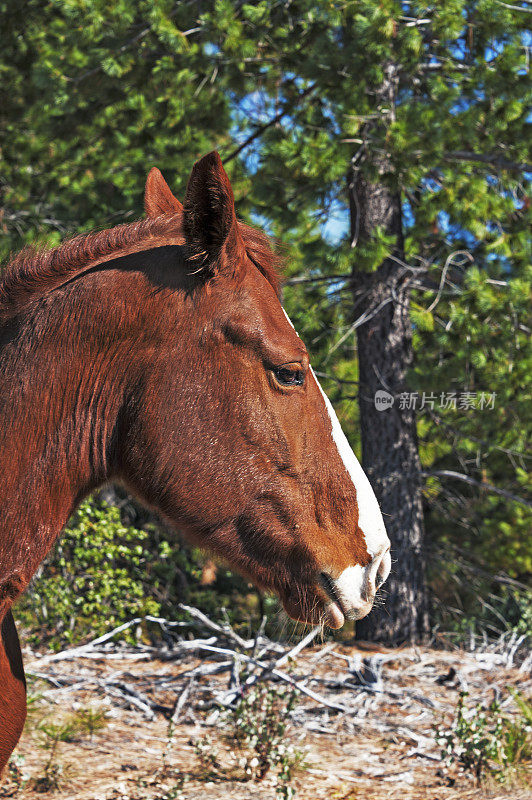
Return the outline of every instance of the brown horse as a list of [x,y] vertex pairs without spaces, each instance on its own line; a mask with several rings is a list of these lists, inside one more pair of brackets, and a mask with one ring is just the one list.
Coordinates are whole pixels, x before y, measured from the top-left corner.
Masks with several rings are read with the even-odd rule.
[[310,366],[307,352],[280,305],[274,255],[264,235],[236,220],[232,188],[216,152],[196,162],[181,206],[156,168],[149,172],[145,195],[146,220],[75,238],[52,251],[20,253],[9,266],[0,285],[0,435],[1,439],[0,500],[4,519],[0,532],[0,770],[19,739],[25,717],[24,671],[10,607],[26,586],[81,498],[106,481],[119,481],[200,545],[218,554],[259,586],[277,593],[292,618],[340,627],[346,618],[358,619],[370,612],[377,587],[386,579],[390,568],[389,543],[377,501]]

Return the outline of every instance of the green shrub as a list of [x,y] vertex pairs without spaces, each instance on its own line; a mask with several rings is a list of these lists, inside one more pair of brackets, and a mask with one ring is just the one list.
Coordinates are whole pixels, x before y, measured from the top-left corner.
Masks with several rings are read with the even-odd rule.
[[522,582],[512,580],[502,572],[496,574],[489,571],[489,564],[475,562],[452,548],[436,548],[429,556],[428,575],[432,590],[433,615],[433,626],[443,632],[454,645],[460,646],[471,641],[472,636],[481,639],[495,640],[502,636],[511,637],[513,633],[518,637],[524,636],[523,649],[532,642],[532,592],[526,584],[528,576],[521,576]]
[[279,800],[290,800],[296,795],[292,780],[294,768],[301,766],[303,759],[302,754],[286,741],[285,735],[290,713],[294,706],[298,695],[297,690],[265,684],[257,684],[245,692],[236,705],[222,713],[222,725],[225,729],[225,740],[231,749],[230,758],[237,757],[238,767],[225,767],[222,763],[222,753],[214,747],[211,737],[206,736],[195,741],[195,751],[206,779],[214,777],[250,781],[260,781],[269,773],[273,773],[276,794]]
[[244,694],[236,706],[229,713],[229,739],[238,747],[242,754],[241,766],[247,779],[261,780],[270,770],[274,771],[277,779],[277,795],[284,800],[288,800],[296,794],[291,784],[293,768],[301,763],[301,754],[286,742],[285,734],[290,712],[294,707],[298,694],[296,690],[260,683]]
[[[269,601],[260,606],[257,592],[242,578],[225,567],[218,567],[216,581],[209,587],[201,586],[202,569],[205,556],[199,548],[189,546],[140,508],[137,515],[133,502],[126,495],[125,512],[96,498],[85,500],[73,515],[57,543],[16,607],[16,616],[23,628],[26,641],[34,645],[58,649],[102,634],[126,621],[139,616],[151,615],[174,619],[190,619],[177,610],[178,603],[185,601],[200,608],[214,619],[221,619],[224,606],[231,624],[245,635],[258,627],[263,611],[268,611],[274,620],[278,601]],[[161,630],[156,626],[143,626],[144,633],[158,638]],[[133,629],[123,633],[122,637],[132,641],[136,633]]]
[[532,704],[515,691],[511,691],[520,712],[516,718],[512,718],[502,713],[499,703],[495,700],[485,709],[480,704],[470,709],[466,704],[467,693],[460,694],[454,721],[450,726],[442,725],[436,727],[436,739],[441,748],[442,758],[447,766],[457,765],[462,772],[474,776],[479,785],[485,777],[490,776],[501,782],[516,774],[522,773],[530,764],[532,756]]
[[150,577],[150,563],[161,555],[151,552],[148,532],[123,525],[118,508],[88,500],[83,502],[71,519],[56,547],[17,608],[17,617],[26,629],[31,642],[56,647],[88,637],[95,637],[136,616],[160,613],[160,603],[145,589]]

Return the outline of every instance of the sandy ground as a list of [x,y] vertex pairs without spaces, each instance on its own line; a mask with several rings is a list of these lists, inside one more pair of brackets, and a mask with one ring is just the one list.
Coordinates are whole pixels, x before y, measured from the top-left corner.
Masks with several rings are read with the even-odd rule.
[[[115,651],[113,657],[80,658],[49,663],[28,653],[25,660],[28,672],[48,677],[30,679],[31,710],[25,732],[12,761],[12,767],[0,789],[0,797],[15,797],[25,800],[47,797],[57,800],[249,800],[272,800],[276,797],[274,784],[268,775],[260,782],[211,777],[203,771],[194,750],[194,741],[208,733],[220,749],[219,762],[231,768],[232,748],[224,740],[221,719],[212,713],[212,699],[228,688],[228,673],[201,678],[169,740],[168,718],[185,684],[187,672],[197,666],[216,662],[193,654],[173,659],[147,657],[141,653]],[[467,685],[471,702],[489,703],[497,686],[502,690],[504,712],[515,713],[515,706],[505,687],[516,686],[526,695],[532,688],[530,676],[514,667],[507,668],[492,655],[413,648],[385,652],[381,683],[375,685],[377,692],[354,686],[348,663],[368,656],[367,650],[347,645],[322,645],[303,650],[292,671],[326,699],[351,707],[349,715],[326,708],[309,698],[301,697],[293,711],[287,731],[287,740],[306,753],[305,762],[293,780],[297,800],[482,800],[530,800],[532,793],[523,782],[514,786],[476,786],[472,780],[444,767],[433,734],[433,725],[453,715],[461,686]],[[82,706],[105,710],[105,726],[91,737],[87,734],[57,744],[54,760],[61,772],[59,787],[45,793],[36,791],[50,752],[42,747],[44,736],[38,725],[43,721],[61,722]],[[113,695],[106,683],[118,679],[160,707],[148,714]],[[443,682],[451,667],[459,673]]]

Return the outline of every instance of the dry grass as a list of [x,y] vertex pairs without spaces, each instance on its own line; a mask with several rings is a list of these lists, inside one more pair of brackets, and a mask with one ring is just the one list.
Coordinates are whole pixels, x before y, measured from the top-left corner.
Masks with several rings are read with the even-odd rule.
[[[261,783],[214,779],[203,773],[194,752],[194,741],[208,733],[219,749],[219,758],[229,766],[235,755],[221,737],[220,720],[212,718],[209,700],[217,690],[227,689],[227,675],[205,677],[169,740],[169,726],[163,710],[170,712],[183,685],[180,675],[201,662],[195,657],[177,660],[150,660],[141,661],[92,659],[58,662],[46,672],[89,682],[76,689],[58,689],[41,680],[32,680],[31,691],[35,696],[26,729],[15,755],[12,770],[0,788],[0,797],[16,797],[22,800],[151,800],[273,800],[276,791],[268,775]],[[453,666],[457,667],[470,692],[471,702],[490,702],[495,687],[516,686],[525,696],[532,682],[516,669],[489,668],[473,654],[410,648],[395,653],[383,667],[384,693],[357,692],[357,717],[337,714],[301,697],[289,725],[288,740],[307,754],[305,765],[293,779],[297,800],[468,800],[529,800],[531,794],[522,777],[513,785],[486,784],[477,788],[471,779],[444,769],[432,733],[433,724],[454,711],[459,693],[458,683],[436,683]],[[106,721],[90,734],[81,729],[57,742],[54,758],[59,767],[58,786],[45,793],[37,791],[51,749],[43,749],[42,719],[51,720],[59,727],[80,716],[80,709],[94,708],[98,718],[104,709]],[[354,690],[326,685],[345,676],[347,662],[329,652],[318,658],[320,646],[305,651],[297,659],[297,674],[324,681],[311,686],[339,702],[353,699]],[[162,707],[151,719],[106,694],[101,686],[113,673]],[[338,645],[335,650],[349,657],[358,654],[357,647]],[[39,672],[39,660],[26,659],[29,671]],[[509,714],[515,711],[511,698],[504,705]]]

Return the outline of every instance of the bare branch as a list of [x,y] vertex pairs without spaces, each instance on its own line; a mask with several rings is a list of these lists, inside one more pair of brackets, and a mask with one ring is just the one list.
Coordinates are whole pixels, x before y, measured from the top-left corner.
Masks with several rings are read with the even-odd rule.
[[254,640],[244,640],[234,631],[228,623],[222,626],[212,621],[204,614],[200,610],[182,603],[178,603],[178,608],[184,611],[207,627],[217,633],[222,634],[233,640],[236,644],[244,649],[251,649],[254,644]]
[[505,169],[510,171],[525,172],[532,171],[532,164],[524,162],[516,162],[494,154],[481,154],[470,151],[453,151],[444,156],[444,160],[452,162],[457,161],[470,161],[482,163],[498,168]]
[[351,280],[351,274],[339,274],[337,275],[306,277],[297,277],[286,280],[283,285],[285,286],[292,285],[307,284],[331,282],[338,282],[342,281],[346,282]]
[[532,503],[526,499],[486,482],[482,482],[474,479],[469,476],[450,470],[437,470],[428,472],[424,471],[420,473],[422,477],[441,477],[459,480],[473,486],[484,489],[489,492],[493,493],[532,508]]
[[[496,3],[501,6],[509,9],[525,13],[532,13],[532,9],[517,6],[503,2],[500,0],[495,0]],[[527,0],[525,0],[526,3]]]
[[242,143],[225,158],[222,159],[224,164],[228,163],[236,157],[254,141],[262,135],[267,130],[279,122],[284,116],[295,108],[299,102],[310,95],[315,89],[317,85],[313,84],[301,93],[292,105],[291,109],[284,108],[280,111],[270,120],[256,128],[254,132]]
[[458,255],[464,255],[470,263],[474,260],[472,255],[466,250],[459,250],[450,254],[446,260],[441,277],[440,285],[436,296],[431,305],[427,308],[427,312],[432,312],[439,302],[443,292],[447,273],[450,267],[455,265],[454,257]]

